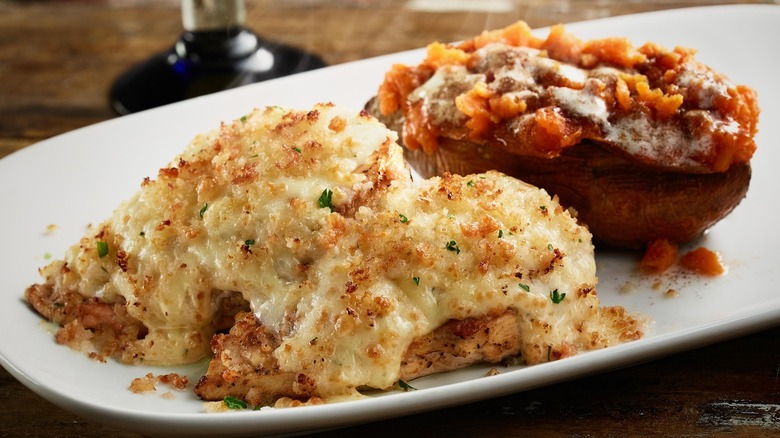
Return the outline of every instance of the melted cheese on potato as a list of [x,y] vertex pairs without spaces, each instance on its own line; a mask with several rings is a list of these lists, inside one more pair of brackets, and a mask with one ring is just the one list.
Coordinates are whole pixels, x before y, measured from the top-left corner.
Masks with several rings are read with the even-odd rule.
[[227,290],[241,293],[260,323],[279,334],[282,343],[272,353],[282,371],[302,373],[315,381],[320,395],[346,394],[362,386],[387,389],[398,380],[401,360],[413,339],[429,333],[449,320],[498,314],[510,309],[516,311],[523,336],[521,352],[526,363],[538,363],[593,348],[601,348],[637,336],[637,321],[617,309],[601,309],[595,292],[596,270],[590,234],[546,192],[496,172],[464,177],[449,175],[413,183],[394,134],[365,113],[356,115],[326,104],[305,112],[269,108],[256,111],[209,134],[196,138],[183,154],[160,172],[156,180],[145,180],[140,191],[68,251],[64,259],[45,268],[42,273],[55,288],[126,305],[127,312],[145,325],[149,333],[140,339],[125,340],[119,360],[170,365],[191,362],[207,355],[221,298]]

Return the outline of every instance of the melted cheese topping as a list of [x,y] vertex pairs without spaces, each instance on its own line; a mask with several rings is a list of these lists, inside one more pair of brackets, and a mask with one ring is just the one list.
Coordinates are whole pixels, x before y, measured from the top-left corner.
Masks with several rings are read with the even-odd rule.
[[[419,94],[425,94],[424,110],[434,124],[454,126],[464,123],[465,115],[457,110],[456,97],[480,81],[495,95],[508,96],[534,109],[549,104],[571,119],[585,120],[597,134],[589,136],[602,138],[615,147],[646,162],[660,163],[669,168],[700,169],[702,160],[717,144],[717,136],[724,132],[738,132],[739,128],[736,122],[717,113],[700,109],[711,109],[715,97],[728,98],[728,89],[735,87],[730,82],[716,79],[711,73],[693,67],[683,71],[673,84],[681,88],[690,88],[694,90],[690,104],[694,108],[683,115],[683,119],[693,119],[687,124],[681,124],[678,119],[653,117],[641,112],[622,113],[609,106],[606,100],[612,97],[603,91],[609,84],[613,84],[630,72],[606,68],[591,71],[550,59],[537,49],[508,46],[504,44],[490,44],[475,52],[471,68],[441,68],[409,98],[413,103]],[[516,136],[521,137],[534,119],[533,112],[523,112],[506,121]],[[701,132],[691,135],[689,125],[706,126]]]
[[[595,290],[597,279],[590,234],[546,192],[496,172],[465,177],[455,176],[412,182],[393,133],[365,114],[355,115],[324,104],[306,113],[272,108],[257,111],[210,134],[199,137],[153,181],[145,180],[140,191],[68,251],[64,259],[42,270],[48,282],[60,290],[68,290],[109,302],[125,302],[128,313],[146,325],[148,335],[124,344],[120,360],[168,365],[186,363],[207,355],[221,296],[226,290],[242,293],[258,320],[281,338],[277,350],[249,354],[272,354],[283,372],[302,373],[315,381],[319,396],[344,395],[361,387],[388,388],[398,380],[401,360],[413,339],[431,332],[449,320],[497,314],[513,308],[521,325],[523,358],[529,365],[576,353],[639,337],[639,322],[618,309],[600,309]],[[332,191],[332,209],[321,195]],[[108,254],[99,251],[97,242],[107,242]]]

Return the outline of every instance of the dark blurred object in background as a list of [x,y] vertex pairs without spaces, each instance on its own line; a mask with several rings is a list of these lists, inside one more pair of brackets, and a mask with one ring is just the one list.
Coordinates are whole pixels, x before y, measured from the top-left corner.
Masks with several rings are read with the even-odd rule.
[[171,49],[167,50],[132,68],[119,77],[110,91],[111,104],[118,113],[125,114],[136,112],[223,90],[318,68],[326,66],[321,58],[296,48],[263,40],[245,27],[245,13],[244,0],[182,0],[182,19],[184,31]]

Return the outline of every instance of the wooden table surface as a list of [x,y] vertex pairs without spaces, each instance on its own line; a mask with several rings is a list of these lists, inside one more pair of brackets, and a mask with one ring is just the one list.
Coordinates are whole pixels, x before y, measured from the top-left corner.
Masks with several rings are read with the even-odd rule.
[[[629,368],[478,403],[325,433],[325,436],[389,435],[514,436],[780,436],[780,326],[758,333]],[[133,64],[169,47],[182,30],[178,0],[7,1],[0,0],[0,158],[45,138],[118,116],[108,104],[107,92],[115,78]],[[529,1],[497,0],[481,2],[362,0],[247,1],[248,25],[263,36],[320,54],[330,65],[423,46],[434,40],[457,40],[522,19],[534,27],[653,10],[734,2],[695,0],[625,1],[619,0]],[[0,368],[0,436],[137,436],[83,418],[56,407],[30,391]],[[460,4],[482,7],[516,5],[508,11],[483,10],[435,12],[422,8]]]

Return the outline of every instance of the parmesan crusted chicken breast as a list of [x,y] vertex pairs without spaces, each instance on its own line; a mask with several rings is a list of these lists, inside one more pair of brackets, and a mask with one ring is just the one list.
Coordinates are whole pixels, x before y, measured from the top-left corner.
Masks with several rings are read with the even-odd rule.
[[111,357],[123,362],[169,365],[189,363],[213,354],[209,368],[194,390],[205,401],[238,396],[253,405],[272,405],[280,400],[328,400],[357,394],[359,387],[388,389],[399,381],[482,362],[496,363],[516,357],[529,364],[555,360],[586,350],[600,348],[642,337],[642,319],[618,307],[600,307],[596,291],[596,270],[590,233],[547,192],[496,172],[413,181],[394,134],[364,112],[355,114],[324,103],[308,111],[292,111],[274,107],[258,110],[197,139],[154,179],[144,180],[138,193],[119,207],[110,218],[90,231],[59,260],[40,270],[45,281],[27,288],[26,298],[42,316],[61,325],[56,341],[98,358]]

